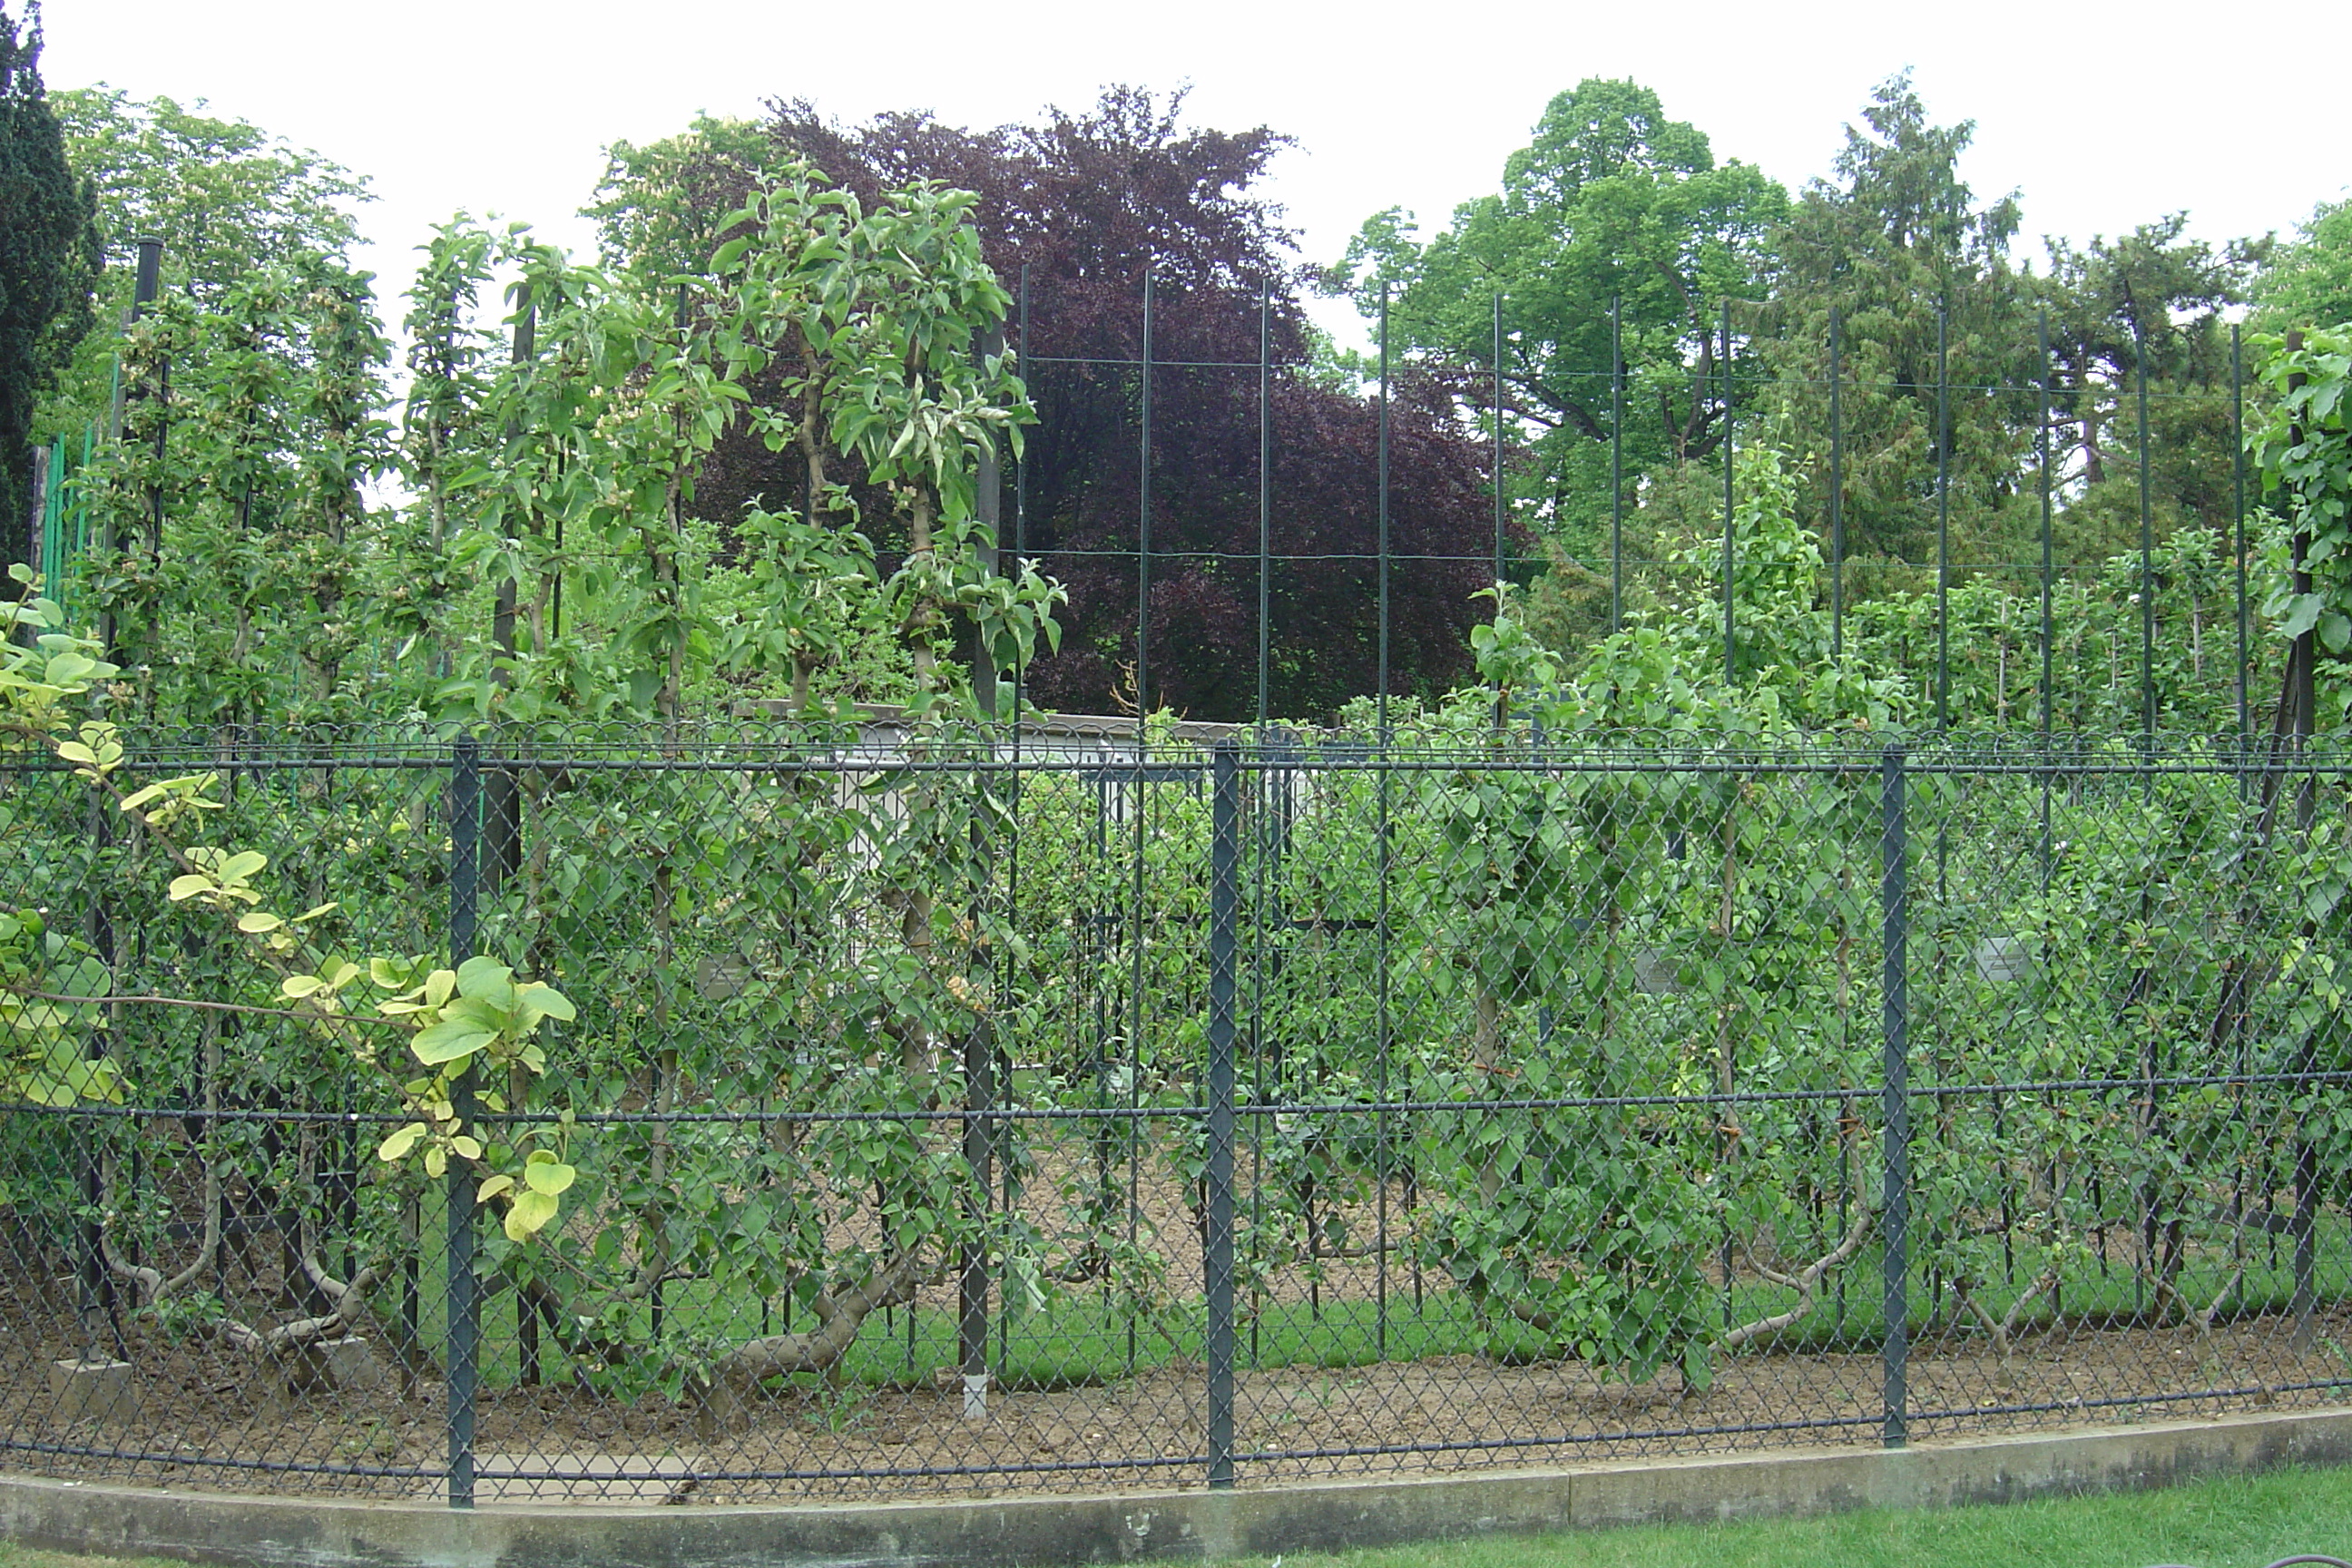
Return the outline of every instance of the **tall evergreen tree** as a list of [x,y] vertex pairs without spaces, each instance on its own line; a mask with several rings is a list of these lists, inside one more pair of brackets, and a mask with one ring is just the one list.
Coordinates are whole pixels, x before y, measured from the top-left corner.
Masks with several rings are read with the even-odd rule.
[[2139,388],[2144,355],[2147,391],[2148,461],[2154,531],[2163,536],[2184,525],[2227,531],[2233,516],[2231,363],[2226,310],[2247,300],[2254,274],[2273,248],[2269,238],[2233,241],[2220,248],[2185,237],[2187,214],[2174,214],[2113,240],[2096,236],[2084,248],[2052,239],[2048,271],[2036,284],[2050,322],[2055,400],[2053,440],[2072,450],[2063,473],[2070,495],[2065,529],[2068,555],[2081,562],[2135,549],[2138,532]]
[[93,202],[67,161],[60,128],[47,101],[37,67],[41,38],[38,0],[29,0],[20,18],[0,6],[0,559],[21,561],[29,555],[32,454],[30,437],[36,404],[91,321],[90,293],[100,255]]
[[1843,538],[1847,555],[1933,561],[1937,517],[1939,329],[1953,394],[1948,398],[1950,525],[1958,559],[1983,563],[2016,547],[2021,476],[2032,444],[2034,322],[2008,253],[2021,219],[2013,195],[1980,205],[1957,169],[1973,137],[1974,121],[1934,126],[1905,73],[1880,85],[1846,136],[1831,177],[1806,186],[1779,242],[1781,268],[1771,303],[1753,319],[1770,341],[1766,356],[1788,397],[1788,437],[1812,479],[1813,520],[1829,532],[1832,315],[1835,321]]

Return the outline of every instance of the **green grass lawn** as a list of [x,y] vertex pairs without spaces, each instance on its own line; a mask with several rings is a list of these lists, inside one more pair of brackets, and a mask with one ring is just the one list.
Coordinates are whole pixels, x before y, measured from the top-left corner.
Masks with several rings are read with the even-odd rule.
[[[1544,1337],[1507,1318],[1479,1326],[1467,1299],[1443,1278],[1428,1277],[1421,1306],[1414,1306],[1409,1266],[1399,1263],[1392,1276],[1384,1337],[1373,1302],[1359,1298],[1326,1300],[1318,1312],[1303,1301],[1264,1304],[1255,1329],[1245,1319],[1235,1327],[1241,1366],[1346,1368],[1444,1355],[1484,1354],[1507,1362],[1549,1359],[1559,1352]],[[1112,1382],[1180,1360],[1196,1363],[1203,1353],[1205,1306],[1198,1297],[1170,1303],[1154,1324],[1096,1290],[1078,1286],[1003,1329],[992,1321],[989,1355],[1005,1387],[1033,1389]],[[848,1381],[874,1386],[927,1378],[933,1368],[960,1362],[955,1313],[928,1304],[910,1314],[904,1308],[871,1317],[850,1348],[843,1370]],[[1832,1284],[1811,1317],[1768,1343],[1769,1351],[1877,1352],[1882,1333],[1877,1254],[1866,1248],[1848,1267],[1844,1300]],[[696,1280],[674,1284],[668,1295],[672,1322],[729,1340],[783,1327],[781,1316],[763,1317],[758,1298],[721,1281]],[[2066,1316],[2075,1322],[2127,1322],[2148,1309],[2128,1268],[2105,1271],[2088,1263],[2069,1273],[2063,1298]],[[512,1386],[517,1368],[513,1296],[500,1290],[485,1304],[482,1366],[487,1388]],[[2291,1264],[2272,1265],[2257,1251],[2231,1302],[2236,1311],[2282,1310],[2292,1297]],[[1726,1321],[1745,1321],[1784,1310],[1797,1299],[1791,1290],[1744,1279],[1731,1291]],[[422,1331],[428,1348],[440,1341],[438,1258],[429,1258]],[[2326,1253],[2321,1279],[2339,1282],[2352,1267],[2339,1234]],[[1914,1342],[1927,1339],[1928,1288],[1922,1279],[1913,1285]],[[2053,1313],[2046,1298],[2028,1311],[2021,1331],[2047,1326]],[[547,1352],[551,1378],[562,1360],[551,1345]],[[2352,1383],[2352,1359],[2340,1369]]]
[[2298,1552],[2352,1553],[2352,1471],[2308,1469],[2205,1481],[2152,1492],[1925,1511],[1864,1511],[1815,1520],[1642,1528],[1539,1537],[1490,1537],[1456,1544],[1397,1548],[1328,1557],[1290,1556],[1283,1568],[2136,1568],[2177,1563],[2197,1568],[2254,1568]]
[[[2176,1563],[2196,1568],[2256,1568],[2294,1552],[2352,1552],[2352,1471],[2307,1469],[2204,1481],[2159,1491],[1916,1512],[1869,1511],[1813,1520],[1629,1529],[1536,1537],[1491,1536],[1459,1543],[1394,1548],[1330,1556],[1289,1556],[1282,1568],[2143,1568]],[[132,1568],[129,1563],[33,1551],[0,1543],[0,1568]],[[1266,1563],[1244,1559],[1248,1568],[1271,1568]]]

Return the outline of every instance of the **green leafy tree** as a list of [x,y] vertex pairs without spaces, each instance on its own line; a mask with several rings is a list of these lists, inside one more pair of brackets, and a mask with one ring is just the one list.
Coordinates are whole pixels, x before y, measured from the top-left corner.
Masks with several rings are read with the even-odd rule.
[[90,193],[68,164],[61,129],[38,72],[41,37],[38,1],[31,0],[20,19],[0,8],[0,559],[26,559],[35,407],[91,323],[89,291],[99,258]]
[[2278,248],[2255,287],[2259,320],[2265,328],[2281,331],[2292,327],[2328,327],[2352,321],[2352,198],[2319,204],[2293,241]]
[[2291,331],[2256,341],[2264,356],[2259,374],[2274,397],[2262,425],[2249,435],[2249,447],[2264,496],[2280,522],[2269,581],[2266,607],[2291,646],[2275,724],[2279,733],[2298,736],[2343,728],[2352,717],[2352,683],[2344,679],[2346,661],[2352,658],[2352,331]]
[[[1750,164],[1717,161],[1705,133],[1667,116],[1655,92],[1632,82],[1591,79],[1551,100],[1528,144],[1507,159],[1500,192],[1459,206],[1448,229],[1422,244],[1408,215],[1392,208],[1366,221],[1343,257],[1335,280],[1371,313],[1383,283],[1391,287],[1391,341],[1412,354],[1456,371],[1493,365],[1494,296],[1503,294],[1505,399],[1510,421],[1529,438],[1514,484],[1524,517],[1582,553],[1602,548],[1613,435],[1611,302],[1618,301],[1625,361],[1624,449],[1627,481],[1658,462],[1704,458],[1723,439],[1720,405],[1708,381],[1718,373],[1716,321],[1721,300],[1758,297],[1769,270],[1770,239],[1788,214],[1785,191]],[[1473,416],[1492,405],[1488,382],[1458,376],[1458,397]]]
[[40,417],[44,431],[78,431],[108,412],[133,288],[136,241],[146,237],[163,240],[163,288],[206,301],[216,300],[257,266],[302,267],[346,255],[359,237],[352,208],[369,199],[365,180],[315,152],[298,148],[246,121],[216,119],[163,96],[144,101],[103,85],[52,94],[68,163],[92,193],[104,257],[96,299],[100,329],[85,336]]
[[583,215],[597,220],[603,262],[655,278],[700,274],[708,268],[712,253],[725,237],[725,225],[750,194],[768,187],[789,162],[764,123],[698,115],[686,132],[640,145],[618,140],[607,148],[607,170]]

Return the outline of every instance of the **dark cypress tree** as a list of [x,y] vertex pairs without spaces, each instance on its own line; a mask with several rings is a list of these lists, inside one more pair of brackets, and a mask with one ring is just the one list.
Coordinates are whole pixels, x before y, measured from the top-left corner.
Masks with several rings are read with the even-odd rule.
[[29,0],[19,19],[0,5],[0,559],[21,562],[29,556],[31,436],[36,403],[91,321],[90,295],[100,256],[93,198],[68,163],[59,126],[47,103],[37,67],[41,38],[38,0]]

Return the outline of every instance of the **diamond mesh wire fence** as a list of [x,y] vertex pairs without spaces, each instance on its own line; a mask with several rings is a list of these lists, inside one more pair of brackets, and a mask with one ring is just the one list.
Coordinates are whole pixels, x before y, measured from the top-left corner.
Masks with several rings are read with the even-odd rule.
[[[18,754],[0,773],[0,903],[17,923],[7,991],[12,1042],[55,1069],[0,1116],[0,1447],[19,1469],[152,1482],[449,1499],[867,1497],[1006,1488],[1243,1483],[1822,1442],[1879,1442],[2343,1400],[2351,1382],[2344,1026],[2348,756],[2169,738],[1766,745],[1683,737],[1028,734],[749,726],[670,731],[134,737],[125,777],[218,775],[203,841],[269,858],[249,880],[356,973],[330,1009],[265,961],[268,934],[199,917],[167,852],[52,759]],[[560,993],[528,1058],[478,1057],[433,1112],[438,1037],[399,1026],[431,969],[477,955]]]

